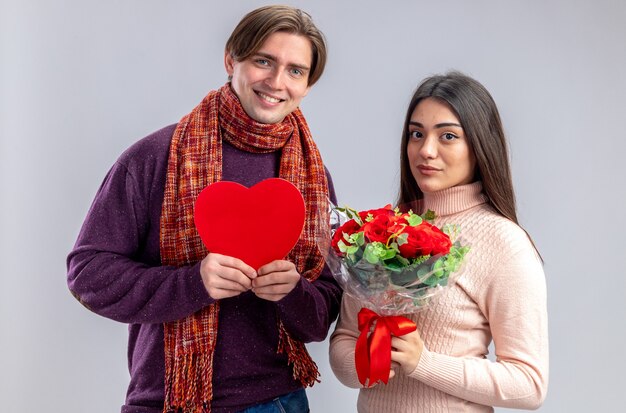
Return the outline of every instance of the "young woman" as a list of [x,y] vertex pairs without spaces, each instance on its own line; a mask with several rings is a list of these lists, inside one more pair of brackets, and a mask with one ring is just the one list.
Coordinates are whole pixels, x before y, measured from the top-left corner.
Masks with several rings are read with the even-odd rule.
[[[463,243],[472,247],[453,285],[432,301],[431,305],[415,314],[406,315],[417,324],[417,331],[400,337],[392,337],[392,368],[388,385],[380,383],[370,388],[362,388],[357,377],[354,358],[355,344],[359,335],[357,314],[363,305],[344,294],[340,318],[331,339],[330,360],[334,373],[344,385],[359,389],[358,412],[493,412],[493,406],[534,410],[541,405],[546,395],[548,379],[548,336],[545,280],[541,260],[530,237],[518,224],[506,142],[497,108],[489,92],[476,80],[457,72],[426,78],[416,90],[408,108],[401,145],[401,188],[397,205],[408,205],[420,214],[428,209],[436,211],[438,227],[448,223],[459,225]],[[495,347],[495,361],[487,358],[488,348],[493,339]]]

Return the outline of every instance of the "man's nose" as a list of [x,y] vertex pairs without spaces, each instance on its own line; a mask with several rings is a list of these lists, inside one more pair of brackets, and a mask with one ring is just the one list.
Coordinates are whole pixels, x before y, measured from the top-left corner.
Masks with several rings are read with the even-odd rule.
[[276,70],[272,70],[266,80],[266,82],[271,88],[279,90],[283,88],[284,77],[283,79],[284,74],[282,70],[278,68]]

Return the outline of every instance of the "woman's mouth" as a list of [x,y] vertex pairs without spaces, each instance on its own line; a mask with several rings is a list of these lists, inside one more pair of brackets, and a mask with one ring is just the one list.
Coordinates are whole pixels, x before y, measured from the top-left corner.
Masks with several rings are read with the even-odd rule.
[[441,171],[441,169],[428,165],[418,165],[417,168],[421,173],[427,175],[431,175],[437,172]]

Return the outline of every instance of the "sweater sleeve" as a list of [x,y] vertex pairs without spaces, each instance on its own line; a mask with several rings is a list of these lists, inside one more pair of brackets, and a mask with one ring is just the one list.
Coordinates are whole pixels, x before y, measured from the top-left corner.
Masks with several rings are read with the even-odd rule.
[[481,358],[461,358],[430,352],[425,348],[417,367],[411,376],[430,386],[460,398],[484,405],[512,408],[535,409],[541,405],[547,392],[548,374],[548,337],[546,291],[545,279],[542,267],[533,248],[529,244],[496,269],[487,285],[483,285],[484,295],[480,303],[489,323],[495,347],[496,362]]
[[[316,281],[310,282],[302,277],[294,289],[277,303],[278,313],[287,331],[299,340],[304,342],[323,341],[326,337],[331,325],[337,317],[341,301],[342,291],[326,265]],[[332,180],[328,170],[326,170],[330,199],[335,205],[337,201]]]
[[358,324],[358,312],[362,306],[351,296],[344,294],[341,305],[341,309],[338,321],[330,340],[329,359],[332,370],[339,381],[346,386],[352,388],[359,388],[363,387],[359,382],[356,370],[355,359],[355,349],[357,340],[359,335]]
[[68,270],[68,285],[73,295],[86,307],[97,314],[125,323],[160,323],[181,319],[199,310],[212,302],[202,283],[198,264],[176,268],[160,265],[158,242],[158,219],[161,209],[153,207],[161,201],[150,200],[153,181],[158,181],[157,187],[161,186],[159,178],[160,171],[154,171],[154,165],[139,171],[130,170],[127,163],[118,161],[110,170],[98,191],[82,227],[76,243],[67,260]]

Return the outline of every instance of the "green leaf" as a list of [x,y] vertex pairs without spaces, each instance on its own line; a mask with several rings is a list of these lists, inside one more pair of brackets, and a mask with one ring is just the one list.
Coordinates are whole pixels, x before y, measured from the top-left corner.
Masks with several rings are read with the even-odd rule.
[[404,286],[412,283],[417,280],[416,274],[412,271],[395,271],[390,274],[390,278],[392,283],[400,286]]
[[429,209],[423,215],[422,213],[422,218],[428,221],[433,221],[436,219],[436,215],[435,212]]
[[437,277],[437,278],[441,278],[443,275],[444,274],[443,265],[442,259],[440,259],[436,261],[433,266],[433,275]]
[[421,217],[418,215],[412,213],[412,211],[409,211],[409,214],[407,218],[406,219],[409,225],[413,227],[414,227],[422,223],[423,221],[422,217]]
[[[415,266],[419,265],[428,260],[431,256],[429,255],[423,255],[425,256],[420,256],[413,259],[412,265]],[[427,271],[428,271],[427,267],[426,270]]]
[[344,240],[340,240],[337,244],[338,248],[339,248],[340,252],[345,253],[346,253],[348,247],[347,246],[343,241]]
[[408,241],[408,233],[401,233],[396,239],[397,245],[400,246],[406,244]]
[[411,262],[407,259],[398,254],[393,258],[398,261],[402,264],[403,267],[407,267],[410,263]]
[[417,272],[417,277],[420,278],[424,277],[424,276],[430,272],[430,270],[429,268],[425,266],[420,266]]
[[371,264],[376,264],[380,262],[380,259],[378,254],[377,249],[373,243],[372,244],[368,244],[365,248],[364,254],[363,257]]
[[358,211],[355,210],[346,206],[347,207],[341,208],[336,208],[339,212],[344,212],[349,219],[354,219],[359,225],[363,225],[363,223],[359,215],[358,216]]
[[382,260],[387,260],[395,257],[396,255],[396,251],[392,249],[389,249],[385,248],[381,257]]
[[359,246],[363,246],[365,243],[364,233],[362,232],[359,232],[355,233],[350,236],[352,243],[357,245]]

